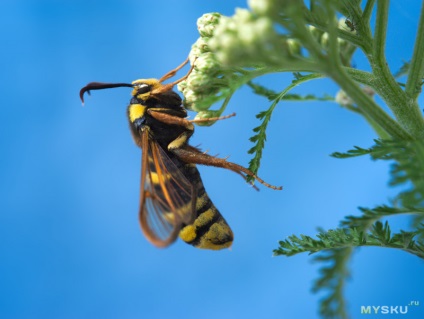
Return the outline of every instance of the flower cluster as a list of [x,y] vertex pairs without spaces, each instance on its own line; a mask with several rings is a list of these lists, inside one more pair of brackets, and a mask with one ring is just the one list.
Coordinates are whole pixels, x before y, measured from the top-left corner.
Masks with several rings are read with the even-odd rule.
[[[317,61],[322,57],[322,53],[329,48],[329,35],[322,27],[318,28],[310,25],[307,16],[312,14],[303,4],[302,0],[249,0],[250,10],[237,8],[234,15],[230,17],[224,16],[218,13],[207,13],[198,19],[197,25],[200,36],[191,49],[189,56],[190,62],[195,67],[186,80],[178,84],[178,88],[183,94],[185,107],[196,112],[202,112],[199,117],[204,118],[211,115],[218,116],[224,111],[226,101],[218,111],[209,110],[212,104],[227,98],[242,85],[259,75],[292,68],[312,72],[320,72],[325,71],[322,61]],[[348,41],[338,38],[338,47],[342,60],[343,65],[348,66],[353,52],[352,46]],[[344,19],[339,21],[339,28],[356,34],[353,24]]]
[[[245,9],[237,9],[235,15],[231,17],[223,16],[217,13],[208,13],[198,19],[197,24],[200,37],[193,45],[189,55],[190,62],[195,65],[194,69],[187,79],[179,84],[178,88],[185,97],[184,104],[186,108],[198,112],[209,110],[210,106],[219,100],[226,98],[241,85],[248,81],[243,78],[248,72],[246,68],[254,69],[261,66],[259,62],[264,66],[276,65],[280,63],[282,55],[292,56],[300,54],[301,50],[299,43],[294,40],[288,40],[277,33],[270,18],[253,13]],[[223,107],[218,111],[213,111],[214,116],[219,115],[223,111]],[[208,116],[211,112],[207,112],[198,116]]]
[[258,66],[258,60],[265,65],[279,64],[282,55],[288,52],[288,47],[275,30],[273,21],[268,16],[259,16],[246,9],[237,9],[234,16],[230,17],[222,17],[214,32],[214,36],[210,42],[210,47],[216,54],[218,60],[225,65],[240,66],[240,67],[253,66]]
[[197,22],[198,29],[200,36],[193,45],[189,55],[190,62],[195,65],[194,69],[186,80],[178,84],[178,89],[183,93],[185,98],[184,103],[188,109],[198,112],[206,111],[215,100],[214,97],[221,89],[228,86],[228,79],[225,75],[225,71],[217,60],[214,53],[211,52],[209,43],[222,16],[217,13],[208,13],[199,18]]

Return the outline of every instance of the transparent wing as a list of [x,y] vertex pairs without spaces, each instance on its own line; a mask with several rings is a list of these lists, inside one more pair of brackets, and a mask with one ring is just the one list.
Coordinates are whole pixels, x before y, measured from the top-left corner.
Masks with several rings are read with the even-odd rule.
[[177,166],[169,157],[159,144],[150,138],[146,129],[142,134],[142,166],[140,192],[140,202],[139,217],[142,230],[147,239],[156,246],[161,247],[165,247],[175,241],[183,224],[191,224],[195,217],[196,190],[192,183],[188,180]]

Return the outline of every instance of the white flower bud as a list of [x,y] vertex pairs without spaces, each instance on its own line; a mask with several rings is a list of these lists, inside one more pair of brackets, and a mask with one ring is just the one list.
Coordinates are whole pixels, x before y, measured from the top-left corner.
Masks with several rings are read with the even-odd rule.
[[271,0],[249,0],[248,3],[249,6],[254,13],[260,15],[268,15],[268,13],[272,11],[274,7],[272,4],[273,1]]
[[326,32],[322,34],[320,43],[323,47],[328,48],[329,46],[329,34]]
[[281,55],[289,56],[288,45],[284,43],[284,40],[279,37],[274,28],[274,23],[269,17],[261,16],[256,16],[245,9],[237,9],[235,14],[232,18],[222,17],[215,30],[214,35],[208,43],[209,47],[215,54],[217,60],[222,64],[236,66],[240,65],[247,66],[250,64],[258,65],[258,61],[262,61],[265,63],[278,63]]
[[301,49],[302,49],[301,45],[299,41],[294,39],[287,39],[288,48],[291,54],[294,55],[301,55]]
[[208,13],[206,14],[205,14],[197,20],[197,24],[198,30],[202,38],[203,37],[209,37],[213,36],[213,34],[215,27],[219,22],[221,15],[222,14],[216,13]]
[[185,104],[189,104],[188,105],[192,104],[196,102],[198,98],[197,94],[195,94],[195,92],[188,90],[184,95],[185,100]]
[[350,106],[354,104],[354,102],[343,90],[339,90],[336,95],[335,99],[336,103],[337,103],[343,106]]
[[205,104],[201,102],[204,101],[206,97],[205,95],[199,94],[195,94],[191,92],[188,97],[185,98],[184,102],[184,106],[188,109],[197,112],[203,111],[207,110],[210,106],[211,105],[205,105]]
[[195,69],[199,72],[210,74],[213,74],[220,69],[220,66],[215,57],[213,53],[209,52],[207,52],[199,56],[195,63]]
[[184,94],[187,89],[187,80],[186,80],[179,82],[177,85],[177,89]]
[[189,54],[189,59],[191,64],[194,64],[196,59],[202,55],[203,53],[208,52],[210,51],[209,46],[207,42],[207,38],[199,37],[195,43],[192,46],[191,50]]
[[201,92],[207,90],[208,84],[211,80],[210,78],[207,74],[194,70],[193,70],[187,80],[187,88],[195,92]]

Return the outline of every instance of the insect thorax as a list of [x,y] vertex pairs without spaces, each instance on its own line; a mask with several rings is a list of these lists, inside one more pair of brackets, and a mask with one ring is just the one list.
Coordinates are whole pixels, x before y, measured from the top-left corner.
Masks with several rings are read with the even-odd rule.
[[149,108],[150,109],[155,112],[165,113],[174,116],[184,118],[188,114],[182,105],[182,101],[179,95],[172,91],[168,91],[156,95],[150,96],[145,100],[133,96],[128,107],[127,113],[132,133],[136,143],[141,146],[139,140],[141,131],[148,126],[151,137],[162,146],[162,148],[167,149],[167,146],[181,134],[186,130],[184,127],[175,125],[170,125],[157,120],[148,113]]

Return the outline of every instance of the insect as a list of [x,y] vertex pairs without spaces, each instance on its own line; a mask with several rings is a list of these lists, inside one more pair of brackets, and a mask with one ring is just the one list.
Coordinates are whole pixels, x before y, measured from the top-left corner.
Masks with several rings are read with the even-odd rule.
[[[266,186],[275,189],[281,189],[265,182],[247,169],[239,165],[217,157],[211,156],[188,144],[190,138],[194,132],[194,123],[206,120],[188,120],[186,111],[182,105],[181,97],[172,89],[176,84],[187,78],[193,68],[182,78],[169,84],[162,83],[173,76],[188,62],[188,58],[185,62],[159,79],[140,79],[130,83],[109,83],[91,82],[81,89],[80,94],[81,100],[84,104],[84,93],[94,90],[121,87],[132,87],[132,96],[127,111],[130,129],[135,143],[142,149],[139,218],[141,228],[146,238],[154,245],[158,247],[166,247],[175,241],[178,236],[187,243],[199,248],[216,250],[232,246],[233,238],[233,232],[223,217],[207,195],[198,170],[196,164],[215,166],[231,170],[244,177],[250,176]],[[215,120],[227,117],[208,119]]]
[[351,21],[348,19],[346,19],[345,22],[345,24],[350,30],[352,32],[356,30],[356,26],[353,21]]

